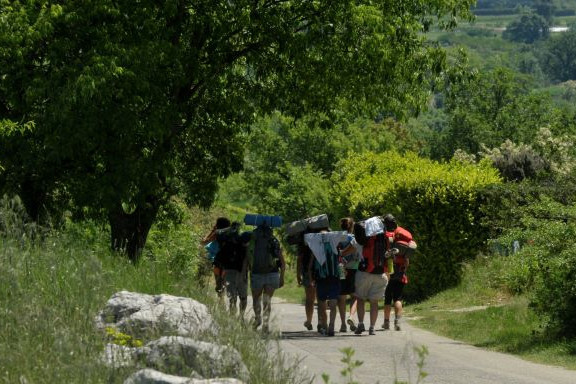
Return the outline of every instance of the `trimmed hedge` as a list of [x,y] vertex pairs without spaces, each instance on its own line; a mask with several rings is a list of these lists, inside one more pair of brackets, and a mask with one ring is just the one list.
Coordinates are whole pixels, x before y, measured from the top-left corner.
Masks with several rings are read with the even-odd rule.
[[336,193],[335,200],[342,214],[350,214],[358,219],[391,213],[396,216],[399,224],[412,232],[419,246],[409,271],[410,281],[405,291],[408,299],[422,299],[458,283],[461,275],[461,262],[474,257],[487,240],[487,233],[480,224],[480,193],[486,186],[501,183],[497,171],[486,162],[476,165],[456,162],[440,163],[418,157],[414,152],[401,155],[395,152],[386,152],[381,154],[367,153],[354,155],[339,164],[339,170],[333,177]]

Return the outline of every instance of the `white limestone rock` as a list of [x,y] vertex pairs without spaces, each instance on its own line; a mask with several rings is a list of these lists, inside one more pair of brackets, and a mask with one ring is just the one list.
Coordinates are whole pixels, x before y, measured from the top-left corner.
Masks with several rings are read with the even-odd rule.
[[134,337],[140,337],[151,334],[176,334],[182,336],[193,336],[198,335],[206,331],[210,331],[213,324],[212,318],[208,310],[207,306],[193,299],[163,294],[159,295],[151,295],[126,291],[122,291],[113,295],[108,301],[105,307],[98,315],[96,321],[98,327],[102,329],[111,327]]
[[247,381],[249,376],[248,371],[238,351],[231,347],[219,345],[178,336],[167,336],[151,342],[144,347],[138,350],[138,360],[147,367],[157,369],[166,373],[189,376],[198,374],[205,378],[224,377],[232,377]]
[[205,379],[196,379],[170,375],[151,369],[143,369],[132,374],[129,378],[124,381],[124,384],[243,384],[243,382],[233,378],[211,379],[203,380]]

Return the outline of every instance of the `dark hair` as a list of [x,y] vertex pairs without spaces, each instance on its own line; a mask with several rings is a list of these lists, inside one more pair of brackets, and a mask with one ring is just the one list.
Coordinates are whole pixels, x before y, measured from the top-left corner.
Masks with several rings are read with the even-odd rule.
[[350,217],[345,217],[347,218],[342,218],[340,221],[340,227],[341,229],[351,233],[353,230],[354,224],[354,220]]
[[395,217],[391,214],[386,214],[383,219],[386,230],[387,230],[391,231],[396,229],[397,227],[397,225]]
[[218,217],[216,221],[216,229],[222,229],[227,228],[231,226],[231,223],[229,219],[225,217]]

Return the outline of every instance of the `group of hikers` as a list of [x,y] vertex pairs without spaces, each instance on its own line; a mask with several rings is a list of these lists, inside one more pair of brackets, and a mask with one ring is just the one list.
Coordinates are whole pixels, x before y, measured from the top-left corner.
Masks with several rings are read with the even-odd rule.
[[[390,318],[393,306],[395,316],[393,330],[401,330],[403,288],[408,282],[407,271],[410,257],[417,245],[409,231],[397,225],[394,215],[388,214],[383,217],[377,216],[358,222],[349,217],[340,219],[340,231],[331,231],[327,215],[321,215],[288,224],[285,229],[287,243],[296,246],[297,258],[297,282],[305,291],[305,316],[304,327],[310,331],[314,328],[312,323],[315,306],[317,302],[317,330],[321,335],[334,336],[337,311],[340,316],[340,332],[352,331],[359,336],[367,330],[369,335],[374,335],[378,314],[378,302],[384,298],[384,316],[383,329],[391,329]],[[271,300],[275,290],[283,286],[286,263],[278,240],[273,233],[273,228],[281,226],[281,218],[277,216],[246,215],[244,222],[256,226],[253,231],[239,232],[240,224],[223,217],[218,218],[212,230],[202,241],[212,262],[217,293],[222,296],[226,292],[230,312],[235,313],[239,310],[242,321],[247,307],[248,279],[249,274],[253,305],[255,330],[262,324],[262,331],[268,333],[271,308]],[[369,303],[369,326],[366,330],[365,322],[365,302]],[[346,309],[349,301],[350,311]]]

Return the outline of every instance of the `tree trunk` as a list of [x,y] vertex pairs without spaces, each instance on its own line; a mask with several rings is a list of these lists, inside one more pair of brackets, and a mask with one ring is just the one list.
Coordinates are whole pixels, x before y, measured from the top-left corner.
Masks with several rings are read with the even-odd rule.
[[144,247],[150,229],[156,217],[158,210],[158,205],[155,198],[150,198],[145,206],[139,205],[133,213],[126,213],[120,204],[114,210],[109,213],[109,220],[111,231],[111,247],[114,251],[118,251],[126,254],[133,263],[138,261]]

